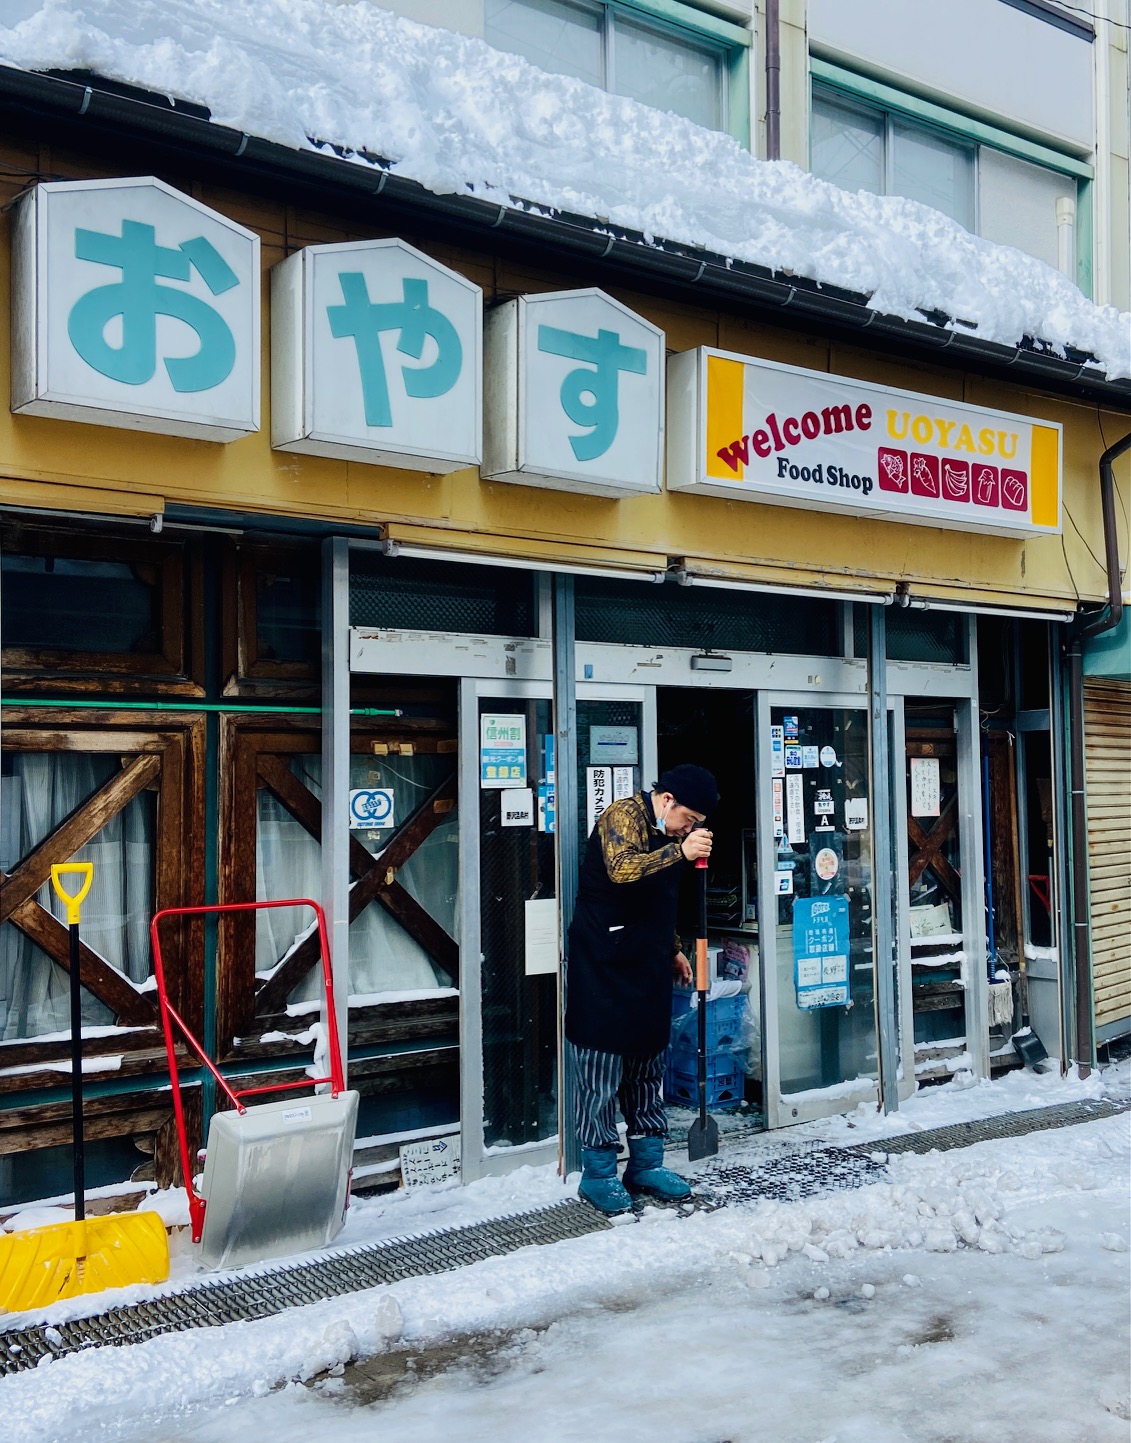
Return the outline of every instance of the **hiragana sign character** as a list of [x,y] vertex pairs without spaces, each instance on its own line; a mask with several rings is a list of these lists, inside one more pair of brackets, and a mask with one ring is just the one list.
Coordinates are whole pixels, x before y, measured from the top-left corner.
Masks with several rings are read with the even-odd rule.
[[[68,334],[76,351],[96,372],[127,385],[143,385],[153,377],[157,364],[157,317],[164,315],[181,321],[196,333],[199,345],[195,355],[162,358],[174,391],[183,393],[206,391],[222,383],[233,370],[236,352],[234,337],[223,317],[202,298],[162,282],[166,280],[189,282],[194,268],[212,295],[220,295],[239,284],[239,278],[208,239],[198,235],[174,248],[158,246],[154,226],[123,219],[121,235],[75,228],[75,257],[121,270],[121,280],[89,290],[74,304],[68,318]],[[105,337],[107,323],[121,316],[121,345],[113,346]]]
[[561,404],[568,418],[576,424],[588,428],[588,434],[568,438],[577,461],[592,461],[605,453],[615,440],[619,424],[618,373],[622,371],[643,375],[647,373],[647,354],[645,350],[622,344],[618,333],[599,328],[596,338],[546,325],[538,325],[538,350],[579,361],[594,369],[571,370],[563,380],[560,390]]
[[366,425],[374,427],[392,427],[393,419],[381,346],[382,333],[398,330],[397,351],[416,360],[422,357],[426,340],[431,337],[437,348],[437,356],[430,366],[401,368],[406,393],[412,398],[434,398],[445,394],[458,382],[462,367],[462,345],[454,324],[443,313],[429,304],[427,280],[402,278],[402,301],[382,303],[371,302],[364,274],[356,272],[339,273],[344,304],[326,307],[332,335],[336,338],[354,338],[361,380]]

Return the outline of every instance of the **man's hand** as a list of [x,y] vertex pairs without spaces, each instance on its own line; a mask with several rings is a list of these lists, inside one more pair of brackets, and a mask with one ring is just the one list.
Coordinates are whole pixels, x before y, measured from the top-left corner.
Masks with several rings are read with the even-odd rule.
[[692,969],[689,959],[681,950],[675,956],[673,960],[673,979],[677,986],[690,986],[692,981]]
[[688,862],[693,862],[701,858],[709,858],[712,849],[713,835],[710,831],[703,828],[696,828],[681,840],[681,850],[684,857]]

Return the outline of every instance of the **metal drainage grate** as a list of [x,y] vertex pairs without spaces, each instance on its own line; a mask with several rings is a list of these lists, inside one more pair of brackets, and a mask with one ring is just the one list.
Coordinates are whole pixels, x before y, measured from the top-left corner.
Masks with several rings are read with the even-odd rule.
[[160,1334],[268,1317],[292,1308],[422,1275],[441,1273],[530,1246],[548,1244],[593,1233],[611,1225],[605,1217],[583,1202],[570,1199],[546,1208],[466,1226],[359,1246],[302,1263],[198,1284],[136,1304],[124,1305],[90,1317],[67,1322],[0,1331],[0,1375],[34,1367],[45,1356],[60,1357],[87,1348],[145,1341]]
[[696,1184],[696,1194],[717,1206],[766,1198],[782,1201],[795,1201],[821,1193],[855,1188],[886,1177],[886,1167],[865,1153],[833,1147],[814,1147],[780,1155],[754,1167],[719,1167],[706,1170]]
[[858,1145],[851,1150],[855,1153],[881,1152],[892,1154],[908,1152],[925,1153],[937,1149],[942,1151],[965,1147],[979,1142],[1021,1136],[1038,1131],[1061,1128],[1119,1114],[1131,1109],[1131,1101],[1103,1100],[1082,1101],[1002,1115],[894,1137]]

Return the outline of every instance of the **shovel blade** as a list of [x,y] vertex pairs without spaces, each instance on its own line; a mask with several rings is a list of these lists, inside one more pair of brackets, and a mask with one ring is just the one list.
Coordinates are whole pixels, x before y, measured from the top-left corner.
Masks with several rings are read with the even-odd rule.
[[1030,1030],[1013,1036],[1012,1041],[1024,1064],[1029,1067],[1035,1068],[1048,1057],[1048,1053],[1040,1039],[1034,1031]]
[[159,1283],[169,1278],[168,1238],[162,1218],[153,1211],[103,1216],[0,1235],[0,1311],[18,1312],[51,1304],[62,1299],[138,1283]]
[[688,1136],[688,1154],[690,1162],[716,1155],[719,1149],[719,1129],[714,1119],[708,1117],[704,1119],[698,1118],[692,1123]]

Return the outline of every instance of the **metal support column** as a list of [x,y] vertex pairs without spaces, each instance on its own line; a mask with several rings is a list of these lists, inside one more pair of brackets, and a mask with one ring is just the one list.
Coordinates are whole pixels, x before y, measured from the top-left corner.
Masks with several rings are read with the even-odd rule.
[[[348,540],[331,536],[322,542],[322,766],[321,901],[326,917],[334,982],[339,1046],[344,1076],[348,1065],[349,971],[349,826],[348,810],[350,767],[349,565]],[[322,1023],[327,1026],[327,1015],[323,1008]]]
[[881,605],[871,605],[868,657],[869,722],[873,856],[873,936],[876,977],[877,1035],[881,1102],[885,1114],[899,1109],[898,1068],[899,1053],[896,1002],[893,916],[896,901],[892,849],[891,771],[886,668],[886,608]]
[[581,1169],[580,1148],[575,1127],[575,1081],[565,1045],[563,1027],[568,979],[568,929],[572,918],[579,873],[577,766],[577,731],[574,576],[568,574],[553,575],[552,633],[555,821],[555,841],[562,961],[559,976],[559,1165],[563,1176]]
[[966,1049],[972,1058],[975,1077],[990,1078],[988,1023],[988,960],[986,930],[980,715],[978,697],[977,617],[972,615],[967,618],[967,654],[972,684],[970,697],[955,704],[955,719],[958,771],[958,829],[961,864],[961,900],[965,983],[965,1025]]

